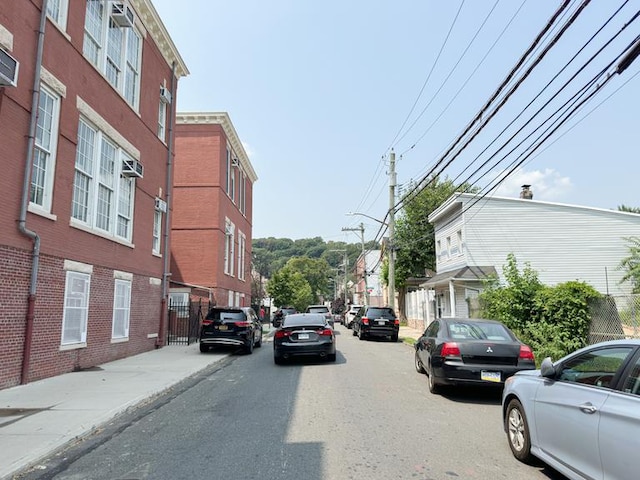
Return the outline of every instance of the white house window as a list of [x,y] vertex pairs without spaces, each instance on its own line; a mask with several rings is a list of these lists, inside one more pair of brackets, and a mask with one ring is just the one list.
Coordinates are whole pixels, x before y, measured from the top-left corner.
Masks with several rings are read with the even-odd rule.
[[231,152],[227,146],[226,155],[227,153],[226,170],[226,191],[228,195],[230,194],[231,190],[231,172],[232,168],[231,157]]
[[442,249],[441,240],[437,240],[436,245],[436,255],[439,259],[442,253]]
[[447,237],[446,240],[447,253],[446,251],[447,258],[451,258],[451,251],[452,247],[451,242],[451,237]]
[[246,239],[246,235],[239,231],[238,240],[238,279],[245,280],[245,259]]
[[66,27],[67,14],[68,6],[68,0],[48,0],[47,7],[47,13],[50,18],[64,30]]
[[134,179],[121,176],[123,159],[131,159],[124,152],[108,139],[104,133],[92,127],[84,121],[79,121],[72,204],[72,218],[90,228],[98,230],[102,233],[130,241],[132,237],[132,226],[134,191]]
[[114,296],[113,317],[112,328],[112,338],[116,339],[127,338],[129,335],[130,311],[131,291],[131,281],[125,280],[115,279]]
[[457,237],[458,251],[459,255],[462,255],[464,252],[464,248],[462,232],[460,229],[457,233]]
[[158,122],[157,135],[162,141],[166,143],[166,128],[167,112],[168,104],[162,101],[159,102],[158,118]]
[[30,198],[31,203],[39,206],[48,211],[51,209],[55,167],[60,98],[45,87],[41,87],[39,102],[32,170]]
[[153,241],[152,252],[158,255],[160,254],[161,244],[161,234],[162,212],[157,210],[154,213],[153,236]]
[[230,171],[230,190],[229,194],[231,199],[235,204],[236,200],[236,169],[232,167]]
[[90,275],[78,272],[67,271],[66,278],[64,306],[63,313],[62,335],[61,344],[66,345],[82,343],[86,343],[88,312],[90,281]]
[[134,28],[121,26],[115,23],[108,13],[110,4],[109,0],[87,0],[86,8],[83,50],[84,55],[96,68],[102,72],[114,88],[120,92],[131,106],[137,109],[138,105],[140,85],[141,51],[141,38]]
[[241,213],[246,214],[246,175],[244,171],[240,171],[240,179],[239,204],[239,208]]
[[225,223],[225,247],[224,254],[224,273],[229,275],[233,275],[234,271],[235,242],[235,227],[231,221],[227,219]]

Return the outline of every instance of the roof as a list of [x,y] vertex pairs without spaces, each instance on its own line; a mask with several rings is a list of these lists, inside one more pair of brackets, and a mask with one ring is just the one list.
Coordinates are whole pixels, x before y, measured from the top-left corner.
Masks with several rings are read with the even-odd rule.
[[466,266],[456,270],[454,270],[443,272],[436,275],[421,285],[424,286],[434,286],[447,283],[450,281],[480,281],[485,279],[488,277],[497,275],[496,269],[492,266]]

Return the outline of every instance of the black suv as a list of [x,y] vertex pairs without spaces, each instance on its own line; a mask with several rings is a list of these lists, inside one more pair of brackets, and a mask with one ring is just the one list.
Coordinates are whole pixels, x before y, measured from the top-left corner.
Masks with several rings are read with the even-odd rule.
[[370,337],[390,337],[392,342],[397,342],[399,334],[399,321],[394,312],[390,307],[371,307],[363,306],[356,314],[353,321],[353,335],[358,336],[360,340],[364,340]]
[[200,351],[205,352],[214,346],[241,346],[247,354],[252,354],[254,347],[262,346],[263,325],[253,309],[249,307],[213,307],[209,311],[202,323],[200,334]]

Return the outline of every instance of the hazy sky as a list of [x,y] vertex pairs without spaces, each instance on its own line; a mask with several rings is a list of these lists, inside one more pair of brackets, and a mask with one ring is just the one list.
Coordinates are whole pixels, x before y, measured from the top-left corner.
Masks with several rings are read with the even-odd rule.
[[[495,194],[517,197],[522,184],[532,184],[534,199],[611,209],[619,205],[640,206],[639,110],[640,59],[621,74],[598,82],[604,85],[556,133],[530,156],[522,151],[545,131],[531,133],[602,70],[615,61],[640,31],[638,19],[574,78],[575,73],[640,9],[640,0],[631,0],[591,43],[586,43],[625,1],[621,0],[593,0],[476,138],[454,157],[442,156],[474,118],[559,7],[562,1],[481,0],[269,0],[152,0],[191,74],[179,82],[178,111],[227,111],[259,177],[253,188],[253,237],[321,238],[356,243],[359,235],[341,230],[364,222],[366,240],[374,238],[380,225],[365,217],[346,216],[346,212],[360,212],[382,220],[389,209],[388,152],[394,147],[399,191],[431,171],[439,160],[444,175],[485,187],[502,171],[510,171],[520,160],[524,163],[504,180]],[[530,58],[538,57],[560,27],[553,29]],[[564,24],[579,4],[574,2],[559,23]],[[572,64],[570,59],[587,44]],[[593,85],[582,93],[593,92]]]

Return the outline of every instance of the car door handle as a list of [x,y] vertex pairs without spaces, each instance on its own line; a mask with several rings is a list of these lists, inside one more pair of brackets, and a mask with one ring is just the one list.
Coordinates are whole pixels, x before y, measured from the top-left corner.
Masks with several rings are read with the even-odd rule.
[[591,405],[590,401],[579,406],[580,410],[588,414],[593,414],[597,412],[597,408],[592,404]]

